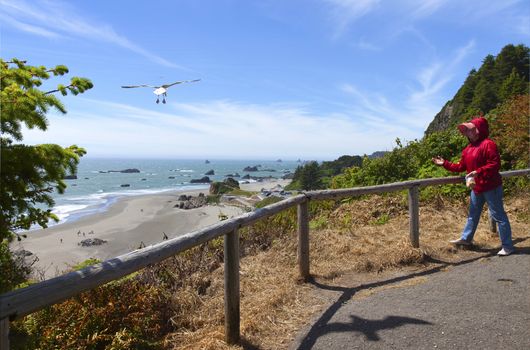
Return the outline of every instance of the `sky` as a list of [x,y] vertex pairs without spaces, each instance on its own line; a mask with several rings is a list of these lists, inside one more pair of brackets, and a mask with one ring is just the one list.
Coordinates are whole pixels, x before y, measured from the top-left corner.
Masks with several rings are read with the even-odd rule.
[[[90,78],[95,87],[82,95],[60,97],[69,112],[65,115],[50,111],[47,131],[25,130],[23,142],[28,144],[55,143],[65,146],[76,144],[87,149],[87,157],[124,158],[209,159],[280,159],[331,160],[343,155],[362,155],[394,148],[396,137],[405,142],[422,138],[427,127],[446,102],[454,96],[472,68],[479,68],[487,54],[497,55],[506,44],[530,44],[530,2],[526,0],[162,0],[155,1],[131,0],[53,1],[0,0],[0,51],[2,59],[21,58],[31,65],[53,67],[62,63],[70,69],[69,75],[50,79],[42,88],[65,84],[74,76]],[[157,103],[152,88],[122,89],[122,85],[158,85],[201,78],[200,82],[181,84],[168,88],[167,104]]]

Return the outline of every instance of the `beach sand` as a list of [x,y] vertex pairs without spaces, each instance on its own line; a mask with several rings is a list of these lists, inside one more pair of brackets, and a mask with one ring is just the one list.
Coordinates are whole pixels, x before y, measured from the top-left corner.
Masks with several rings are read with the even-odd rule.
[[[155,194],[121,198],[106,211],[47,228],[29,232],[26,239],[12,244],[11,249],[15,251],[23,249],[34,253],[29,258],[39,257],[35,265],[35,277],[48,279],[60,275],[76,264],[92,257],[103,261],[137,249],[142,243],[146,246],[161,242],[165,233],[169,239],[219,222],[219,213],[232,218],[244,213],[242,208],[228,205],[208,205],[194,209],[185,210],[173,207],[179,203],[178,197],[183,194],[196,196],[201,192],[208,195],[208,189],[201,190],[174,191]],[[280,184],[285,187],[291,180],[274,180],[270,181],[242,184],[241,189],[248,191],[259,191],[263,188],[270,189]],[[87,238],[98,238],[108,242],[97,246],[82,247],[78,243]]]

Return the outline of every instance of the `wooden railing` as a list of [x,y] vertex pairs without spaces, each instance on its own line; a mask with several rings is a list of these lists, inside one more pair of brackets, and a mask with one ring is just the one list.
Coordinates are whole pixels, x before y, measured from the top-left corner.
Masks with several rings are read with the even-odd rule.
[[[298,211],[298,262],[300,278],[306,280],[310,277],[308,204],[309,200],[322,200],[337,199],[362,195],[408,190],[410,225],[410,242],[413,247],[419,247],[419,188],[429,186],[462,183],[464,177],[445,177],[416,180],[373,186],[332,190],[309,191],[242,215],[166,241],[110,259],[95,265],[0,295],[0,350],[9,349],[9,321],[29,314],[72,297],[80,293],[120,278],[198,245],[224,235],[225,295],[225,333],[226,341],[231,344],[239,342],[240,336],[239,248],[239,229],[252,224],[259,220],[272,216],[297,205]],[[505,178],[530,174],[530,169],[502,172],[501,175]]]

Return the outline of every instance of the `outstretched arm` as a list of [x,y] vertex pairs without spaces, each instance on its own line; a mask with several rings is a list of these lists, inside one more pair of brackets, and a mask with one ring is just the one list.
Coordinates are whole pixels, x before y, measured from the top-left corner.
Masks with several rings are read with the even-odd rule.
[[464,157],[462,153],[462,156],[459,162],[455,163],[453,163],[447,160],[444,161],[443,166],[446,169],[452,172],[462,172],[466,170],[465,162],[464,161]]
[[457,163],[453,163],[439,156],[435,157],[432,158],[432,162],[438,166],[442,166],[446,169],[453,172],[461,172],[465,170],[466,170],[463,156],[462,154],[461,160]]

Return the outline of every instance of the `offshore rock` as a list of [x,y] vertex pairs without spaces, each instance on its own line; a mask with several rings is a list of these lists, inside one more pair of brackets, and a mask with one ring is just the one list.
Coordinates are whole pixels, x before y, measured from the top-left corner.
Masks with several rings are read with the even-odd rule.
[[258,170],[258,166],[248,166],[244,168],[243,171],[250,172],[257,172]]
[[199,179],[194,179],[190,180],[190,183],[210,183],[211,181],[209,177],[207,176],[205,176]]

